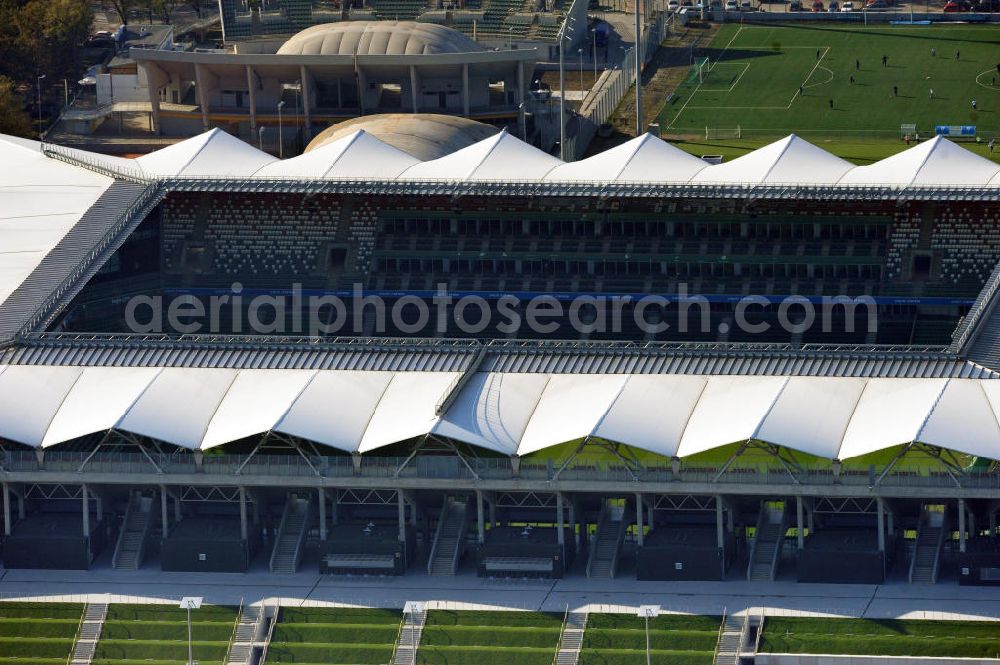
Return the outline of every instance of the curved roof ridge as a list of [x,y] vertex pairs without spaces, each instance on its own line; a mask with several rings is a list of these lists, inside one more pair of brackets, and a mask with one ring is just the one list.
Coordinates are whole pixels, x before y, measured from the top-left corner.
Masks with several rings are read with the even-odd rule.
[[771,163],[761,178],[761,183],[765,182],[776,167],[780,163],[782,158],[787,152],[791,146],[799,137],[793,133],[778,141],[779,144],[783,142],[780,152]]

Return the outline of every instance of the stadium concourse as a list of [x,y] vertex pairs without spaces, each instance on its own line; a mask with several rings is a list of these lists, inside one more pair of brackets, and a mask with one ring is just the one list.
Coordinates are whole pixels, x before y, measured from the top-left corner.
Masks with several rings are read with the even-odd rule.
[[[124,160],[4,137],[0,144],[0,303],[0,420],[5,567],[87,569],[103,555],[116,570],[159,564],[163,571],[295,571],[304,565],[325,574],[401,575],[418,566],[434,577],[474,570],[479,576],[605,579],[828,582],[1000,584],[997,514],[1000,507],[1000,364],[997,293],[1000,282],[1000,167],[939,137],[869,166],[854,166],[792,135],[732,162],[710,165],[648,135],[578,163],[563,163],[502,132],[426,161],[359,129],[290,160],[278,160],[217,130],[136,159]],[[228,293],[279,299],[295,287],[324,298],[360,292],[395,302],[430,302],[434,283],[500,312],[503,298],[658,297],[663,304],[695,297],[709,329],[646,330],[644,320],[608,334],[561,319],[552,332],[482,328],[462,334],[399,320],[386,332],[361,311],[353,334],[311,336],[281,328],[309,308],[274,317],[267,329],[131,330],[130,301],[178,297],[188,306]],[[820,331],[790,319],[784,300],[804,306],[847,295]],[[739,326],[748,295],[772,333]],[[857,330],[865,318],[855,305],[877,315],[878,327]],[[231,323],[247,312],[231,303]]]

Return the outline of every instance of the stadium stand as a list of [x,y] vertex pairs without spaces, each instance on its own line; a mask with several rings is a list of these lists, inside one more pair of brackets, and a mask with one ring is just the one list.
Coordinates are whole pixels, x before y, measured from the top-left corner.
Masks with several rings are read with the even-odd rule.
[[[684,665],[709,665],[713,662],[716,643],[719,633],[720,617],[703,616],[661,615],[649,620],[650,654],[654,662],[666,662]],[[646,635],[644,621],[631,614],[589,614],[579,665],[622,665],[644,660],[646,651]]]

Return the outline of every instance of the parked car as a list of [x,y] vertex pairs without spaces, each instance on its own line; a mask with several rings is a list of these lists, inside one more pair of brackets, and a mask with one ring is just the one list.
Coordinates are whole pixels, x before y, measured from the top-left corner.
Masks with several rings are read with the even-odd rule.
[[958,2],[951,0],[945,4],[943,10],[946,13],[966,12],[971,11],[970,5],[965,2]]
[[854,3],[850,0],[845,0],[841,6],[840,9],[841,12],[848,12],[855,11]]
[[831,12],[838,12],[839,10],[839,3],[835,0],[831,0],[831,1],[828,6],[828,11]]
[[680,9],[680,4],[678,0],[669,0],[667,4],[667,10],[676,12]]
[[802,11],[802,4],[800,0],[793,0],[789,3],[788,10],[791,11]]
[[816,0],[812,3],[811,10],[813,12],[823,12],[825,9],[823,2],[820,0]]
[[875,11],[886,10],[890,7],[886,0],[868,0],[864,8],[869,11]]
[[739,11],[739,5],[737,0],[727,0],[725,6],[725,11]]

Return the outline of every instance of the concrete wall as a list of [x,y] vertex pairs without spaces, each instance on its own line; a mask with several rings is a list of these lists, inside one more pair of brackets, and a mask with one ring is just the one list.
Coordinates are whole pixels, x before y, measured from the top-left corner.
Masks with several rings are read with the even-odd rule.
[[755,659],[756,665],[978,665],[999,664],[1000,660],[994,659],[960,658],[929,658],[901,656],[866,656],[798,654],[758,654]]

